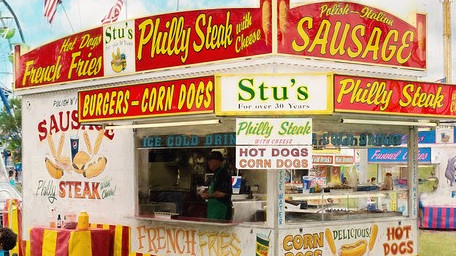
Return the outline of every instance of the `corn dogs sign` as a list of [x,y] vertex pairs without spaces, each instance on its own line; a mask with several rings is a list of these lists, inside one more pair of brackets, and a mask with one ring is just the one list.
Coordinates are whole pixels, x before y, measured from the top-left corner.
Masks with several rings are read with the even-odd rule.
[[127,86],[84,91],[78,92],[78,116],[80,122],[137,118],[141,118],[157,116],[208,113],[213,112],[214,100],[214,78],[211,76],[181,80],[142,84]]
[[437,117],[456,117],[456,87],[450,85],[396,80],[374,78],[334,75],[334,89],[335,93],[334,106],[336,112],[348,112],[363,113],[416,116]]
[[426,69],[426,16],[418,13],[415,20],[410,23],[381,10],[360,4],[348,2],[328,2],[303,5],[291,8],[288,0],[280,0],[278,7],[278,40],[278,52],[282,53],[314,58],[320,58],[401,67],[413,69]]

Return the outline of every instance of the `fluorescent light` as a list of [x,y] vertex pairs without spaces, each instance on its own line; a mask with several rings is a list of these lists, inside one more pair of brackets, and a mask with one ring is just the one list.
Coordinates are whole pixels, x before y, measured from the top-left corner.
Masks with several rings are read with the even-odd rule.
[[200,125],[204,125],[217,124],[221,123],[221,120],[217,119],[211,119],[209,120],[205,120],[187,121],[175,122],[153,123],[140,124],[122,125],[111,125],[105,126],[105,129],[109,130],[118,129],[130,129],[151,128],[155,128],[168,127],[181,126]]
[[352,119],[341,119],[341,123],[354,124],[363,124],[384,125],[389,125],[408,126],[429,127],[434,127],[438,126],[438,124],[434,122],[425,122],[401,121],[381,120],[372,120]]

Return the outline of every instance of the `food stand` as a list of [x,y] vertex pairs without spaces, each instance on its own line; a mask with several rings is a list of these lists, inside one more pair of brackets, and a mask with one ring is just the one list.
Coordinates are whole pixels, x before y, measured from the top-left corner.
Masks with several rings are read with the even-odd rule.
[[[419,75],[426,67],[426,15],[417,14],[412,25],[385,11],[357,3],[333,2],[290,5],[289,1],[261,1],[257,7],[178,12],[123,21],[71,35],[25,53],[16,50],[16,91],[23,97],[24,183],[23,231],[36,225],[48,226],[51,210],[59,213],[88,211],[92,225],[101,225],[113,231],[114,255],[273,255],[365,255],[417,255],[417,158],[418,154],[417,127],[435,126],[440,118],[451,118],[452,86],[396,79]],[[366,173],[366,150],[370,147],[393,147],[401,144],[398,134],[408,134],[407,187],[403,188],[408,211],[398,211],[394,190],[366,190],[355,176]],[[240,185],[233,186],[240,193],[233,195],[234,221],[213,221],[205,218],[206,202],[197,194],[211,178],[205,167],[205,158],[213,149],[221,152],[230,171]],[[338,150],[342,148],[353,150],[353,169],[347,185],[341,187],[335,174],[334,185],[310,183],[309,192],[298,182],[295,190],[286,190],[287,169],[298,175],[311,177],[313,150]],[[338,61],[346,62],[349,68],[341,72]],[[377,78],[374,71],[381,70],[387,77]],[[32,239],[24,231],[24,240]],[[361,70],[365,76],[354,75]]]

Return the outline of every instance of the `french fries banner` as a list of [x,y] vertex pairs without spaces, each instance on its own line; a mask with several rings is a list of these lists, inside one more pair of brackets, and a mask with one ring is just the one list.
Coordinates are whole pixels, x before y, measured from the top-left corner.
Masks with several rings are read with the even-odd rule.
[[[77,214],[83,210],[89,212],[90,220],[100,222],[115,219],[115,215],[125,216],[134,206],[128,198],[133,198],[133,193],[124,189],[133,187],[132,180],[133,166],[133,161],[125,161],[133,158],[125,152],[133,152],[134,143],[126,138],[133,140],[133,136],[125,136],[130,130],[115,132],[111,130],[105,130],[100,126],[79,124],[77,114],[77,91],[69,91],[64,93],[49,93],[23,97],[24,179],[24,201],[33,202],[24,206],[24,227],[28,230],[28,224],[49,226],[49,219],[53,214],[55,219],[58,213],[62,215],[71,210]],[[115,205],[119,205],[121,201],[125,208],[109,210]],[[40,210],[35,214],[38,205]],[[120,209],[123,214],[117,213]]]
[[[280,255],[287,256],[316,256],[320,255],[331,256],[398,256],[398,255],[405,256],[417,255],[417,228],[416,221],[410,220],[400,222],[394,221],[385,222],[357,223],[347,225],[329,226],[327,221],[323,227],[308,228],[285,230],[279,234],[279,246]],[[336,225],[338,221],[333,223]]]

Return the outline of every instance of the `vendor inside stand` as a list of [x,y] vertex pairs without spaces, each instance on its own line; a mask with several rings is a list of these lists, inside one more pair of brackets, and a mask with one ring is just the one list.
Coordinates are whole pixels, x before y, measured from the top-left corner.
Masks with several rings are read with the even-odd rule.
[[[155,129],[138,131],[139,146],[138,151],[138,216],[149,218],[164,218],[213,222],[215,218],[209,214],[213,197],[206,198],[204,191],[210,191],[210,186],[217,174],[208,167],[218,161],[223,167],[231,178],[228,185],[230,191],[233,190],[232,200],[233,204],[233,215],[227,217],[234,222],[265,222],[266,194],[266,170],[236,170],[235,165],[235,132],[225,131],[227,124],[223,127],[214,126],[218,133],[213,133],[207,128],[203,131],[198,127],[186,127],[184,135],[182,130],[169,128],[165,130],[159,128]],[[215,160],[215,154],[222,157],[221,161]],[[215,196],[216,190],[209,194]],[[219,221],[226,222],[226,217]],[[231,213],[231,206],[228,211]]]

